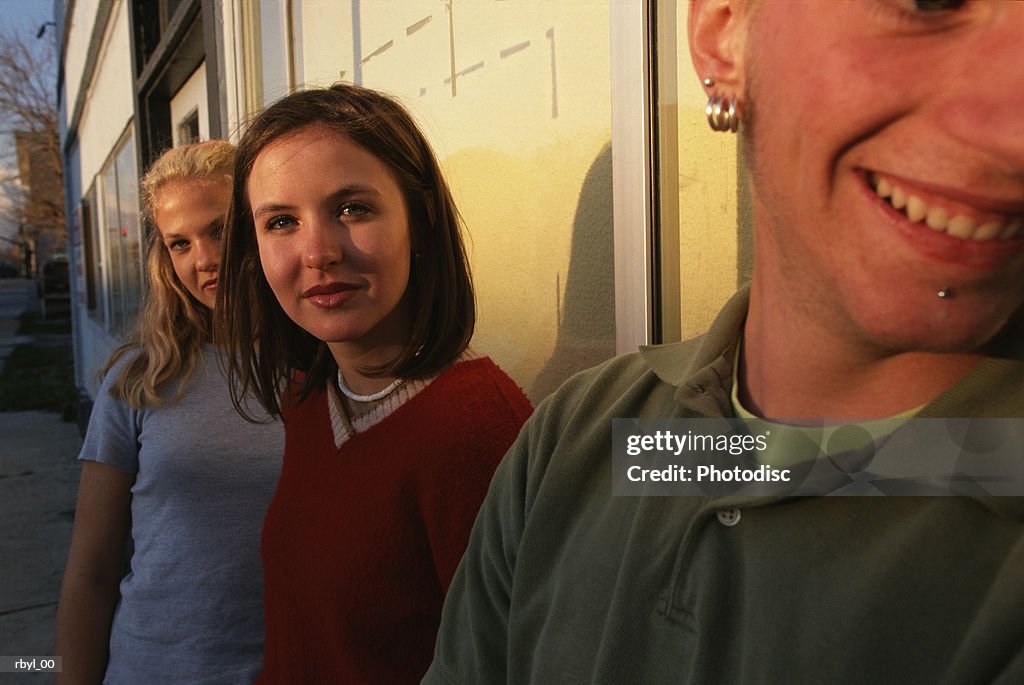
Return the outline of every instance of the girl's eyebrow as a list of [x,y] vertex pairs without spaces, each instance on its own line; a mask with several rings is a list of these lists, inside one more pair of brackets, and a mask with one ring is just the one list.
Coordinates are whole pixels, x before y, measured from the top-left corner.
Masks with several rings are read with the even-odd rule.
[[[363,184],[350,184],[342,187],[331,193],[327,197],[327,201],[332,203],[350,196],[360,194],[367,194],[381,197],[381,193],[375,187]],[[291,204],[271,202],[260,205],[252,210],[254,219],[258,219],[262,216],[269,213],[286,212],[295,210],[297,206]]]
[[[225,219],[221,218],[211,220],[207,225],[203,226],[201,230],[206,231],[220,227],[223,227],[225,223]],[[185,236],[179,233],[161,233],[161,237],[164,241],[168,240],[184,238]]]
[[294,209],[294,207],[290,205],[273,203],[269,203],[260,206],[254,209],[253,214],[254,219],[258,219],[262,215],[270,213],[283,212],[289,211]]

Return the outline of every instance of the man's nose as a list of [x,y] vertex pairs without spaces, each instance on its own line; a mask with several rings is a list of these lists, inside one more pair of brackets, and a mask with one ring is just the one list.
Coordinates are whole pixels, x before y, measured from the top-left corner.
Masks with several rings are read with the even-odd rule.
[[991,5],[998,14],[975,34],[970,50],[962,51],[957,67],[948,74],[942,87],[946,96],[940,111],[943,125],[955,137],[987,152],[1019,178],[1024,178],[1024,2],[1000,2]]

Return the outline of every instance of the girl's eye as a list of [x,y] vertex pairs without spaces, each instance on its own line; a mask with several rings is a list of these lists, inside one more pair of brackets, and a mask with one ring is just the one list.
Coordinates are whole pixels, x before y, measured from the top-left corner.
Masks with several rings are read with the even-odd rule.
[[222,226],[216,228],[211,232],[211,236],[213,240],[221,240],[224,230]]
[[185,240],[175,240],[168,244],[167,246],[170,251],[181,251],[187,248],[189,243]]
[[278,216],[269,220],[266,225],[266,230],[271,231],[280,230],[290,228],[295,224],[295,220],[289,216]]
[[339,210],[339,215],[346,217],[359,217],[364,216],[370,212],[370,208],[364,204],[356,202],[351,202],[343,204]]

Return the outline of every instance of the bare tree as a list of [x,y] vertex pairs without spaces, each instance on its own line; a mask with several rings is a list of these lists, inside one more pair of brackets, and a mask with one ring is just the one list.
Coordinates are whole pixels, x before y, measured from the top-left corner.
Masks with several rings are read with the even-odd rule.
[[5,210],[0,210],[9,225],[19,226],[21,237],[34,247],[38,241],[58,248],[66,242],[63,194],[63,178],[58,129],[58,116],[55,81],[57,59],[54,32],[48,32],[43,39],[25,38],[8,30],[0,33],[0,137],[0,189],[11,201]]

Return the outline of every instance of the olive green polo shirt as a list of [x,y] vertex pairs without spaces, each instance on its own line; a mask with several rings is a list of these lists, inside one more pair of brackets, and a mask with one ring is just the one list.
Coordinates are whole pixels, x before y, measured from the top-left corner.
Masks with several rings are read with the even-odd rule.
[[[748,304],[743,290],[724,308],[707,336],[622,357],[574,377],[541,404],[498,469],[449,592],[433,664],[423,682],[479,684],[664,683],[1024,683],[1024,498],[910,497],[767,498],[621,497],[612,496],[611,419],[637,417],[714,417],[729,415],[733,356]],[[1024,366],[1019,335],[1007,341],[954,387],[921,410],[922,417],[1024,417]]]

